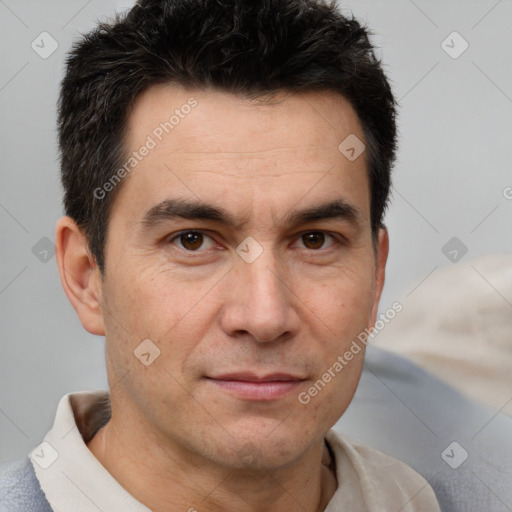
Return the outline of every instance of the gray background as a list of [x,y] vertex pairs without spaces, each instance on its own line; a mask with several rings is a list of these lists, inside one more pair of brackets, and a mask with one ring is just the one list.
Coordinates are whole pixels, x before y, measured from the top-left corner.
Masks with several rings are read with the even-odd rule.
[[[438,268],[453,264],[441,249],[454,236],[468,249],[463,261],[489,253],[511,252],[512,202],[503,191],[512,186],[512,44],[512,2],[508,0],[414,0],[360,0],[342,3],[343,8],[366,21],[375,33],[374,38],[400,104],[400,152],[394,175],[393,202],[386,219],[392,239],[386,286],[380,309],[384,311],[400,296],[412,293]],[[37,445],[51,426],[58,401],[67,392],[107,387],[103,356],[104,339],[85,333],[61,288],[54,256],[47,246],[54,238],[54,226],[62,212],[56,146],[55,106],[66,53],[75,37],[93,27],[95,22],[129,6],[131,2],[88,0],[0,0],[0,159],[0,226],[1,232],[0,303],[0,462],[22,457]],[[458,58],[451,58],[441,47],[443,41],[456,30],[470,45]],[[48,32],[59,47],[45,60],[31,47],[32,41],[40,42],[42,32]],[[447,39],[454,53],[462,48],[459,36]],[[51,47],[48,39],[44,51]]]

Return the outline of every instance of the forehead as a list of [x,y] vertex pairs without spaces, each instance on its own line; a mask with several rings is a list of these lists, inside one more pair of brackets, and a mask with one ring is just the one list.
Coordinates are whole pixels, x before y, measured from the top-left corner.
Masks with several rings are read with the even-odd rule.
[[138,160],[123,186],[120,196],[130,195],[132,209],[144,209],[143,201],[156,203],[170,197],[198,196],[195,199],[215,198],[225,204],[242,205],[257,199],[260,206],[266,204],[273,210],[281,204],[285,207],[302,196],[327,196],[343,189],[361,203],[358,208],[369,214],[369,192],[365,154],[351,162],[339,149],[340,144],[350,136],[364,142],[363,131],[356,113],[348,101],[339,94],[323,91],[294,94],[279,92],[271,97],[251,99],[213,89],[187,89],[172,85],[158,85],[150,88],[138,97],[128,118],[124,142],[128,158],[135,153]]
[[[179,142],[173,149],[178,153],[202,147],[206,150],[243,150],[247,153],[270,150],[285,142],[289,146],[302,146],[306,143],[329,150],[337,148],[340,136],[354,134],[364,139],[359,119],[350,103],[342,95],[329,91],[314,91],[294,94],[284,91],[280,91],[252,99],[215,89],[187,89],[173,85],[166,84],[150,87],[138,97],[128,118],[126,142],[128,147],[136,147],[146,135],[152,135],[157,141],[169,144],[179,136]],[[217,145],[219,137],[223,138],[221,148]],[[279,132],[279,139],[275,138],[275,132]]]

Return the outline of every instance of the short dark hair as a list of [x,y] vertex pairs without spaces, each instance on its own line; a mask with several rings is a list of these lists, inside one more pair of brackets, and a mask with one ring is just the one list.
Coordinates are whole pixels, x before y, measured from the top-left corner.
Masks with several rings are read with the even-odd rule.
[[136,97],[150,86],[167,83],[194,88],[210,88],[254,98],[281,92],[334,91],[346,98],[355,109],[364,130],[371,197],[371,224],[374,238],[382,224],[390,190],[390,176],[396,153],[396,105],[391,89],[370,41],[368,30],[356,20],[342,15],[333,0],[329,3],[318,0],[140,0],[129,12],[108,23],[101,23],[74,45],[68,57],[65,76],[61,85],[58,120],[65,213],[73,218],[84,232],[99,268],[103,273],[105,245],[110,207],[121,186],[116,187],[106,197],[98,198],[95,192],[113,177],[127,156],[123,140],[128,115]]

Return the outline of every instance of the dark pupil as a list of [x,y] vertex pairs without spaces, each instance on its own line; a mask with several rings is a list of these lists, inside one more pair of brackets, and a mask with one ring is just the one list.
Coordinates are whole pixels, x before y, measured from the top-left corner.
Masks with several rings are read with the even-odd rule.
[[325,235],[320,232],[314,232],[308,233],[302,236],[304,244],[311,249],[316,249],[321,248],[325,240]]
[[198,249],[202,245],[203,239],[203,234],[196,232],[188,232],[181,235],[180,237],[182,245],[186,248],[192,250]]

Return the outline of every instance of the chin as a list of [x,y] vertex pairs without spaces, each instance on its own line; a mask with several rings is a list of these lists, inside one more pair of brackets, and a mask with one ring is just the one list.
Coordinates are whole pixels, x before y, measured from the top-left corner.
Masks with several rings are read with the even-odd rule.
[[250,434],[246,432],[239,435],[234,434],[232,440],[232,446],[236,445],[234,452],[231,452],[229,465],[237,469],[258,470],[265,470],[267,471],[283,469],[291,465],[301,458],[308,449],[313,440],[305,437],[303,432],[292,433],[284,431],[271,433],[271,435],[264,433],[261,430],[257,433],[254,432]]

